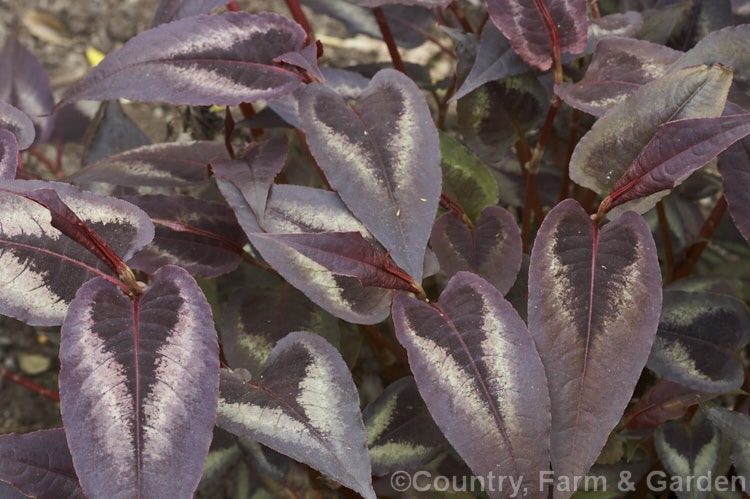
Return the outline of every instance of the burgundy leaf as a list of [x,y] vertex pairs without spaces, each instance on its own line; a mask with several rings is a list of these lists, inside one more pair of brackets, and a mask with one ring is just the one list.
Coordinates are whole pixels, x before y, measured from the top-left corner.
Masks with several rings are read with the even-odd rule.
[[34,124],[24,112],[16,108],[5,102],[0,100],[0,129],[5,129],[10,131],[15,135],[19,149],[24,150],[30,147],[34,141],[35,135]]
[[9,483],[28,496],[43,499],[62,499],[83,498],[66,440],[64,429],[38,431],[26,434],[12,434],[0,436],[0,480]]
[[305,71],[322,83],[326,84],[326,79],[318,65],[318,49],[317,44],[311,43],[301,50],[283,54],[275,58],[273,62],[287,64]]
[[[388,317],[392,292],[378,288],[363,288],[356,278],[335,275],[324,267],[312,261],[290,248],[278,245],[269,240],[261,240],[262,247],[256,248],[264,259],[270,264],[291,284],[301,291],[315,303],[333,315],[349,322],[364,324],[374,324]],[[371,242],[375,241],[359,220],[353,217],[339,197],[334,192],[294,185],[273,185],[265,213],[266,230],[272,233],[346,232],[358,231]],[[217,178],[218,185],[246,234],[264,232],[241,192],[233,184]]]
[[[660,126],[654,137],[646,146],[630,167],[615,185],[612,192],[603,203],[607,210],[630,201],[662,191],[672,189],[690,174],[710,161],[734,143],[750,134],[750,114],[723,117],[686,119],[669,122]],[[644,212],[653,206],[638,207],[640,212]]]
[[[434,306],[401,294],[394,299],[393,316],[397,337],[408,351],[410,365],[420,393],[438,426],[476,476],[502,475],[515,480],[525,479],[530,497],[547,498],[547,491],[540,489],[537,477],[549,468],[549,433],[550,425],[549,398],[544,369],[529,332],[517,313],[495,288],[475,274],[460,272],[454,276]],[[504,493],[489,489],[489,496],[495,498],[508,497]]]
[[598,117],[603,116],[605,112],[619,103],[641,86],[665,74],[682,53],[662,45],[636,39],[612,37],[603,39],[597,45],[584,77],[579,83],[561,82],[555,86],[555,93],[569,105]]
[[0,130],[0,180],[13,180],[15,177],[17,165],[19,149],[15,135],[9,130]]
[[[167,266],[160,269],[143,295],[130,299],[111,283],[101,279],[88,282],[78,292],[63,323],[60,350],[60,382],[61,412],[71,453],[83,490],[92,497],[189,497],[198,485],[211,440],[218,399],[219,363],[217,338],[209,305],[193,278],[179,267]],[[180,477],[168,481],[164,477]]]
[[236,223],[231,209],[221,204],[183,196],[148,195],[122,198],[146,211],[155,223],[155,235],[153,241],[131,258],[127,263],[132,267],[153,275],[159,267],[169,264],[178,264],[190,273],[212,278],[233,271],[242,260],[242,248],[247,240],[240,226]]
[[684,415],[690,407],[711,399],[719,394],[705,394],[665,379],[660,379],[629,411],[625,417],[628,429],[644,429],[657,428],[669,419],[678,419]]
[[456,213],[445,213],[434,223],[431,239],[431,246],[438,258],[441,270],[450,278],[459,271],[468,271],[476,273],[488,281],[503,295],[507,293],[515,281],[521,265],[522,249],[520,232],[513,216],[506,210],[498,206],[491,206],[484,209],[473,228],[468,228]]
[[299,25],[281,16],[268,13],[253,15],[242,12],[229,12],[221,15],[200,15],[161,25],[141,33],[128,41],[124,46],[108,55],[105,59],[65,93],[56,109],[80,100],[110,100],[120,98],[145,101],[165,101],[173,104],[230,106],[262,99],[272,99],[293,91],[300,83],[300,78],[294,73],[274,64],[272,59],[284,53],[301,50],[306,34]]
[[257,377],[276,343],[290,332],[303,330],[313,332],[320,335],[335,346],[339,344],[340,333],[337,319],[327,313],[313,303],[303,294],[284,281],[273,287],[248,288],[246,285],[241,291],[232,295],[223,314],[222,343],[224,352],[230,367],[247,369],[253,377]]
[[226,0],[161,0],[158,6],[150,27],[153,28],[161,24],[172,22],[184,18],[203,14],[207,14],[211,11],[227,3]]
[[211,167],[214,174],[232,183],[240,191],[262,225],[269,190],[274,180],[285,164],[287,157],[288,144],[286,137],[282,136],[265,142],[252,144],[239,159],[212,162]]
[[[648,356],[656,334],[662,298],[661,276],[656,249],[648,224],[638,214],[627,212],[600,229],[575,200],[566,200],[556,206],[546,217],[537,235],[532,252],[529,275],[529,328],[539,350],[548,378],[552,407],[552,464],[556,477],[584,476],[598,456],[609,434],[619,421],[629,401]],[[568,498],[572,492],[556,490],[555,497]]]
[[112,183],[122,186],[181,187],[205,184],[208,174],[208,164],[217,157],[226,158],[227,154],[224,145],[218,142],[206,141],[165,143],[140,147],[102,159],[70,176],[68,180],[73,183],[96,182]]
[[153,238],[153,226],[148,216],[138,208],[124,201],[79,191],[70,185],[50,182],[16,180],[0,184],[0,284],[0,313],[14,317],[33,325],[59,325],[63,320],[69,304],[82,284],[94,277],[103,277],[116,284],[120,283],[99,259],[86,249],[53,227],[49,210],[35,201],[25,198],[28,192],[40,189],[54,189],[62,201],[122,259],[126,260]]
[[4,101],[21,110],[30,118],[34,125],[37,144],[44,142],[49,138],[53,123],[53,118],[48,116],[54,105],[54,100],[50,86],[49,77],[40,62],[34,55],[21,45],[15,36],[11,35],[7,39],[5,44],[0,54],[0,67],[4,68],[0,75],[0,101]]
[[232,433],[250,438],[311,467],[318,470],[369,499],[376,499],[371,482],[371,468],[366,443],[366,434],[359,407],[359,397],[348,367],[336,349],[319,336],[308,332],[293,332],[277,343],[258,379],[252,382],[239,374],[222,371],[217,424]]
[[492,20],[508,39],[516,52],[529,64],[541,70],[546,70],[551,67],[554,53],[559,57],[561,52],[576,54],[582,53],[586,45],[588,22],[586,10],[587,6],[586,0],[487,0],[488,10]]
[[266,241],[290,248],[335,274],[357,278],[363,286],[374,286],[391,289],[422,293],[417,282],[413,281],[406,273],[392,262],[389,257],[364,238],[360,232],[328,232],[287,234],[257,233],[249,235],[251,243],[258,248],[271,248]]
[[122,152],[151,144],[150,140],[138,126],[125,114],[119,101],[106,101],[101,103],[100,107],[93,124],[88,130],[85,139],[85,150],[81,159],[81,165],[87,165]]
[[[746,188],[750,183],[750,138],[746,138],[735,143],[720,155],[718,159],[718,170],[722,177],[723,191],[732,217],[738,229],[746,240],[750,241],[750,190]],[[738,114],[748,112],[733,103],[728,103],[723,114]]]
[[439,137],[423,94],[412,80],[396,70],[382,70],[375,75],[355,106],[350,108],[347,102],[333,91],[316,83],[307,86],[300,99],[300,120],[311,151],[330,183],[353,213],[390,252],[393,260],[415,279],[421,279],[425,249],[439,200],[441,179]]

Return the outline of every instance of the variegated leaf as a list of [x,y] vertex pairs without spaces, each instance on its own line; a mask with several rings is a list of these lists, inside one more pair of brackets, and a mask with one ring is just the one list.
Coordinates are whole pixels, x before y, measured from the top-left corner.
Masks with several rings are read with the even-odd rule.
[[608,193],[656,133],[661,124],[680,119],[714,117],[721,115],[732,78],[732,71],[717,65],[712,67],[699,66],[671,73],[644,85],[606,113],[577,144],[570,163],[570,176],[573,181],[602,195]]
[[[547,498],[546,485],[540,489],[537,477],[549,468],[549,431],[550,427],[549,396],[543,366],[527,328],[514,309],[494,287],[476,275],[460,271],[452,279],[434,306],[401,294],[394,299],[393,316],[397,338],[406,348],[419,391],[435,421],[453,447],[477,476],[500,475],[516,480],[526,480],[530,497]],[[490,497],[499,498],[507,496],[496,490],[487,490]]]
[[243,368],[249,371],[253,377],[257,377],[276,343],[290,332],[303,330],[313,332],[320,335],[335,346],[339,344],[339,332],[338,321],[313,303],[300,292],[285,282],[281,282],[277,287],[246,288],[232,296],[227,304],[223,317],[222,339],[224,352],[230,367],[234,369]]
[[[164,266],[155,274],[152,283],[141,296],[127,297],[112,283],[99,279],[88,282],[78,292],[62,327],[60,384],[61,412],[71,453],[83,489],[89,497],[188,497],[198,485],[211,440],[217,405],[219,384],[219,356],[217,338],[209,305],[199,287],[185,270],[174,266]],[[171,476],[179,480],[164,480]]]
[[712,64],[719,63],[734,70],[735,78],[741,81],[750,82],[750,23],[737,26],[731,26],[711,33],[676,61],[670,68],[670,72],[678,71],[682,69],[703,64]]
[[[714,428],[709,419],[704,419],[700,422],[694,421],[689,428],[677,421],[668,421],[654,433],[654,442],[658,455],[666,470],[671,475],[673,480],[679,480],[684,485],[675,493],[679,499],[700,499],[709,497],[708,490],[713,485],[712,478],[719,464],[721,444],[721,434]],[[693,487],[687,487],[688,479],[693,483]]]
[[0,130],[0,181],[5,180],[13,180],[15,177],[19,150],[17,141],[15,136],[10,130]]
[[38,189],[53,189],[65,204],[97,234],[124,261],[153,239],[154,230],[150,219],[143,211],[127,202],[79,191],[68,184],[36,181],[15,181],[0,184],[0,284],[0,312],[33,325],[59,325],[79,287],[94,277],[102,277],[114,283],[119,282],[96,256],[51,226],[51,212],[35,202],[22,197],[23,193]]
[[[648,357],[657,329],[662,298],[660,269],[655,245],[648,225],[639,215],[629,212],[600,228],[575,200],[566,200],[556,206],[547,216],[537,234],[531,256],[529,276],[529,328],[545,366],[552,406],[552,464],[556,477],[572,478],[585,475],[598,456],[609,434],[619,421],[628,403]],[[555,498],[566,499],[572,492],[555,488]]]
[[678,291],[665,291],[658,333],[647,364],[649,368],[661,376],[695,390],[706,392],[726,392],[738,389],[744,381],[743,367],[732,352],[744,346],[750,338],[750,312],[745,304],[737,298],[709,293]]
[[377,476],[385,475],[400,470],[414,469],[427,464],[431,460],[448,445],[443,435],[433,420],[419,393],[413,377],[404,377],[391,384],[379,397],[364,409],[363,417],[367,432],[369,453],[372,461],[373,474]]
[[449,277],[460,271],[468,271],[476,273],[492,284],[504,296],[511,288],[521,267],[522,253],[521,235],[515,220],[507,210],[498,206],[490,206],[485,208],[472,229],[467,227],[455,213],[445,213],[434,223],[431,239],[431,246],[438,258],[441,270]]
[[231,209],[221,204],[183,196],[148,195],[122,198],[146,211],[155,223],[155,235],[153,241],[131,258],[127,263],[132,267],[153,275],[162,265],[175,264],[184,268],[190,273],[212,278],[235,270],[242,260],[242,248],[247,242],[246,236],[235,220]]
[[34,125],[30,118],[22,111],[5,102],[0,100],[0,130],[4,129],[10,131],[15,135],[19,149],[23,150],[29,148],[33,142],[35,137],[35,132]]
[[346,364],[337,351],[321,337],[308,332],[293,332],[277,343],[257,381],[245,380],[239,373],[221,372],[221,390],[217,424],[230,432],[253,439],[314,468],[369,499],[376,498],[371,483],[371,468],[366,443],[366,434],[359,407],[359,396]]
[[382,70],[375,75],[355,106],[351,107],[336,93],[319,84],[309,84],[300,98],[300,124],[313,154],[328,180],[352,212],[391,253],[393,260],[415,279],[421,280],[424,255],[432,221],[437,210],[441,180],[439,138],[423,94],[412,80],[396,70]]
[[145,101],[163,101],[179,105],[210,105],[229,106],[261,99],[271,99],[294,91],[300,84],[300,77],[295,73],[274,64],[272,59],[284,53],[301,50],[306,36],[304,30],[296,23],[279,15],[268,13],[253,15],[242,12],[229,12],[221,15],[200,15],[157,26],[132,38],[121,48],[111,53],[81,80],[68,89],[56,106],[56,110],[79,100],[108,100],[123,98]]
[[204,141],[167,143],[144,146],[102,159],[80,170],[69,177],[68,181],[75,183],[94,182],[112,183],[121,186],[183,187],[204,184],[208,177],[208,165],[212,159],[227,157],[226,148],[220,142]]
[[[78,482],[63,428],[16,435],[12,434],[0,436],[0,480],[9,483],[28,496],[43,499],[83,499],[83,494]],[[0,490],[0,495],[4,496]]]
[[[750,241],[750,191],[746,187],[750,181],[750,138],[746,138],[734,144],[720,155],[718,159],[718,170],[722,178],[723,191],[732,217],[736,226],[745,239]],[[745,114],[748,111],[729,101],[725,108],[724,115]]]

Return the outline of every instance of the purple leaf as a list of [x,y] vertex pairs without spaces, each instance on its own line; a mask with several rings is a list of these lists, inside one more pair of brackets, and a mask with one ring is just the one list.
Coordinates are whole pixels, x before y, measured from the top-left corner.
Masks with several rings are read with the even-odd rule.
[[643,85],[667,73],[670,66],[679,58],[682,53],[662,45],[628,38],[613,37],[603,39],[597,45],[584,77],[579,83],[561,82],[555,86],[555,93],[569,105],[600,118],[607,111]]
[[492,284],[504,296],[511,288],[521,267],[522,253],[521,235],[515,220],[507,210],[498,206],[491,206],[484,209],[473,228],[467,227],[457,214],[450,212],[442,215],[432,227],[431,246],[438,258],[441,268],[449,278],[460,271],[468,271],[478,274]]
[[[143,295],[130,299],[111,283],[100,278],[86,283],[77,294],[63,323],[60,350],[61,371],[60,378],[61,411],[70,449],[82,487],[87,495],[94,497],[188,497],[198,485],[211,440],[218,399],[219,359],[217,339],[209,305],[193,278],[179,267],[167,266],[160,269]],[[180,477],[173,481],[164,477]]]
[[256,247],[272,248],[270,243],[289,248],[293,250],[337,275],[357,278],[363,286],[374,286],[388,289],[410,291],[418,294],[424,292],[406,273],[392,262],[388,256],[363,237],[359,231],[351,232],[328,232],[285,234],[257,233],[249,235],[251,243]]
[[54,100],[50,86],[49,77],[41,64],[35,56],[19,43],[16,37],[11,35],[7,39],[5,44],[0,54],[0,67],[4,68],[0,76],[0,101],[4,101],[23,111],[31,120],[34,124],[35,134],[35,143],[39,144],[46,141],[50,134],[53,123],[53,118],[45,115],[50,113],[54,105]]
[[334,345],[338,345],[340,333],[338,326],[338,320],[318,307],[297,290],[284,281],[277,286],[258,288],[243,287],[242,291],[231,296],[223,316],[222,341],[223,349],[230,367],[247,369],[256,379],[276,343],[290,332],[304,330],[318,334]]
[[38,431],[26,434],[12,434],[0,436],[0,480],[9,483],[25,494],[40,499],[83,498],[66,440],[64,429]]
[[[584,0],[487,0],[488,11],[494,23],[510,41],[511,46],[529,64],[543,71],[551,67],[554,53],[568,52],[574,54],[582,53],[586,45],[588,22],[586,10],[588,3]],[[555,48],[554,39],[560,44]]]
[[355,106],[351,107],[333,91],[319,84],[308,85],[300,98],[300,120],[311,151],[330,183],[353,213],[390,252],[393,260],[415,279],[421,279],[425,249],[439,200],[441,179],[439,139],[423,94],[412,80],[396,70],[382,70],[375,75]]
[[602,195],[606,195],[634,161],[641,151],[653,138],[662,124],[679,119],[715,117],[721,115],[732,78],[732,71],[718,65],[713,67],[699,66],[668,74],[641,87],[606,113],[577,144],[570,162],[570,176],[573,181]]
[[377,476],[385,475],[399,470],[412,469],[427,465],[436,455],[448,446],[445,438],[433,420],[419,393],[413,377],[409,376],[400,379],[388,386],[383,393],[363,410],[363,419],[367,429],[369,453],[372,461],[373,474]]
[[739,389],[744,380],[743,366],[735,357],[734,352],[745,346],[750,338],[750,312],[745,304],[737,298],[709,293],[678,291],[665,291],[662,311],[657,335],[648,360],[647,367],[662,377],[692,389],[707,392],[728,392]]
[[486,24],[481,34],[475,60],[470,72],[459,89],[449,102],[459,99],[488,82],[523,73],[531,70],[528,64],[512,49],[509,41],[498,29],[494,24]]
[[750,82],[750,24],[744,24],[739,26],[731,26],[709,34],[694,47],[686,53],[671,66],[670,72],[702,64],[710,64],[719,63],[734,70],[735,79],[746,82]]
[[348,0],[352,3],[364,7],[372,8],[390,4],[409,5],[414,5],[428,8],[439,7],[447,7],[452,0]]
[[[629,401],[647,359],[656,334],[662,297],[661,276],[655,245],[648,225],[638,214],[628,212],[606,225],[600,230],[575,200],[566,200],[557,205],[546,217],[537,235],[532,252],[529,275],[529,326],[545,367],[552,404],[552,465],[556,478],[584,476],[597,458],[611,431],[619,421]],[[556,490],[555,497],[566,498],[573,493]]]
[[286,137],[282,136],[265,142],[252,144],[239,159],[212,162],[211,167],[214,174],[232,183],[240,191],[262,225],[268,194],[272,183],[285,164],[287,157],[288,144]]
[[628,429],[646,429],[657,428],[669,419],[679,419],[687,412],[688,408],[697,405],[701,402],[709,400],[717,394],[705,394],[665,379],[661,379],[647,391],[630,410],[625,418]]
[[19,150],[17,141],[15,135],[9,130],[0,130],[0,181],[5,180],[13,180],[15,177]]
[[371,468],[366,443],[366,434],[359,407],[359,397],[348,367],[337,350],[320,337],[308,332],[292,332],[277,343],[257,381],[244,380],[240,373],[222,372],[217,424],[231,433],[250,438],[311,467],[318,470],[369,499],[376,499],[371,482]]
[[146,195],[148,196],[127,197],[123,199],[141,208],[151,217],[155,224],[155,235],[153,241],[146,246],[128,261],[128,265],[152,275],[163,265],[174,264],[181,266],[190,273],[212,278],[235,270],[242,260],[242,248],[247,241],[244,233],[235,220],[231,209],[221,204],[183,196]]
[[81,161],[81,165],[88,165],[108,157],[133,149],[151,144],[150,140],[136,124],[125,114],[119,101],[106,101],[101,104],[93,125],[87,132],[85,140],[86,145]]
[[33,143],[35,136],[34,124],[24,112],[3,101],[0,101],[0,130],[5,129],[10,131],[15,135],[19,149],[24,150],[29,148]]
[[153,226],[148,216],[138,208],[124,201],[79,191],[70,185],[50,182],[32,181],[15,181],[0,184],[0,290],[0,313],[14,317],[33,325],[59,325],[63,320],[69,304],[82,284],[96,276],[108,278],[114,283],[120,283],[97,257],[53,227],[49,210],[24,196],[35,189],[54,189],[64,203],[122,259],[126,260],[153,238]]
[[[726,199],[731,215],[738,229],[746,240],[750,241],[750,191],[746,188],[750,183],[750,138],[746,138],[737,142],[718,156],[718,170],[722,177],[724,195]],[[723,114],[738,114],[748,112],[733,103],[728,103]]]
[[[710,161],[734,143],[750,134],[750,114],[723,117],[686,119],[668,122],[660,126],[654,137],[645,147],[630,167],[615,185],[612,192],[604,203],[610,209],[636,199],[662,191],[672,189],[690,174]],[[638,211],[642,213],[654,205],[638,206]]]
[[286,64],[300,69],[306,72],[325,85],[326,79],[318,65],[318,47],[316,43],[311,43],[301,50],[285,53],[275,58],[273,62]]
[[[722,435],[707,418],[695,418],[689,427],[679,421],[668,421],[654,433],[654,444],[658,456],[667,472],[671,477],[672,483],[679,483],[686,484],[689,480],[693,479],[696,486],[708,478],[709,487],[713,484],[710,477],[717,475],[717,468],[720,464],[722,446]],[[710,495],[696,487],[694,491],[682,490],[676,495],[681,499],[700,498]]]
[[122,186],[181,187],[206,184],[208,176],[208,165],[213,158],[227,158],[226,148],[220,142],[204,141],[165,143],[140,147],[102,159],[70,176],[68,180],[73,183],[96,182],[112,183]]
[[711,421],[731,442],[732,451],[730,456],[738,477],[742,478],[741,489],[746,493],[750,490],[749,486],[750,480],[750,419],[746,414],[720,407],[710,407],[705,410],[707,416]]
[[150,27],[153,28],[161,24],[172,22],[184,18],[202,14],[206,14],[215,9],[226,4],[226,0],[161,0],[158,6]]
[[[394,298],[393,315],[397,338],[408,350],[409,363],[421,395],[438,426],[458,453],[477,476],[499,475],[533,481],[549,468],[549,433],[550,425],[549,398],[543,366],[528,330],[514,309],[495,288],[474,274],[460,272],[450,281],[436,305],[430,305],[402,294]],[[537,481],[528,485],[530,497],[547,497],[547,490],[540,490]],[[489,497],[498,498],[508,496],[496,490]]]
[[264,99],[273,99],[293,91],[301,83],[298,75],[274,64],[272,59],[284,53],[301,50],[306,34],[299,25],[281,16],[268,13],[253,15],[242,12],[230,12],[220,15],[206,15],[196,16],[165,24],[141,33],[128,41],[124,46],[110,54],[81,80],[68,90],[57,105],[57,109],[80,100],[110,100],[120,98],[145,101],[164,101],[174,104],[227,106]]
[[[644,19],[640,12],[633,11],[626,11],[628,12],[609,14],[598,18],[594,18],[590,20],[586,45],[582,55],[588,55],[594,52],[596,46],[600,41],[615,37],[629,38],[635,35],[644,23]],[[581,56],[570,56],[576,59]]]

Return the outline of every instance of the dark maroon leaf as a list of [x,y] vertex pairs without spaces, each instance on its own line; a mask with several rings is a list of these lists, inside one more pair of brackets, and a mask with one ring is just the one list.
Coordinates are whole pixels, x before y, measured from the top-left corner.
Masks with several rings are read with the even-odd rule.
[[[750,183],[750,138],[746,138],[737,142],[718,156],[718,170],[722,177],[724,194],[732,217],[738,229],[746,240],[750,241],[750,190],[746,188]],[[724,114],[734,114],[747,113],[744,109],[731,103],[727,103]]]
[[732,78],[732,71],[717,64],[713,67],[699,66],[668,74],[642,86],[606,113],[577,144],[570,162],[570,176],[573,181],[604,196],[608,193],[658,131],[660,125],[679,119],[716,117],[721,115]]
[[[83,490],[92,497],[188,497],[199,483],[211,440],[217,405],[219,361],[217,339],[210,308],[199,287],[186,271],[173,265],[160,268],[143,295],[130,299],[111,283],[100,278],[86,283],[77,294],[63,323],[60,350],[61,371],[60,378],[61,411],[72,456]],[[180,477],[173,481],[164,477]]]
[[15,177],[19,150],[15,135],[10,130],[0,130],[0,180],[13,180]]
[[97,276],[119,283],[104,263],[86,249],[53,227],[49,210],[36,202],[24,197],[29,191],[40,189],[54,189],[64,203],[122,259],[126,260],[153,238],[153,226],[148,216],[138,208],[124,201],[79,191],[70,185],[50,182],[18,181],[0,184],[0,280],[2,292],[0,296],[0,312],[33,325],[58,325],[62,322],[69,304],[82,284]]
[[603,116],[605,112],[619,103],[641,86],[665,74],[682,53],[659,44],[627,38],[612,37],[603,39],[597,45],[584,77],[579,83],[561,82],[555,86],[555,93],[569,105],[598,117]]
[[[516,480],[527,480],[529,497],[547,497],[547,490],[541,490],[536,477],[549,468],[549,398],[543,366],[527,328],[513,308],[494,287],[476,275],[466,272],[455,274],[435,305],[430,305],[402,294],[394,298],[393,315],[397,338],[407,349],[411,368],[421,395],[440,429],[476,476],[501,475]],[[508,496],[496,490],[487,490],[491,498]]]
[[87,131],[91,122],[91,118],[81,110],[79,105],[72,105],[64,108],[55,113],[53,128],[50,136],[52,140],[64,143],[72,142],[79,143],[83,142]]
[[243,288],[241,292],[234,293],[227,304],[223,317],[222,342],[224,352],[230,367],[247,369],[253,377],[257,377],[276,343],[290,332],[303,330],[317,333],[335,346],[339,343],[339,332],[338,321],[313,303],[300,292],[285,282],[281,282],[278,286],[258,288]]
[[240,191],[262,226],[266,203],[270,187],[274,180],[285,164],[287,157],[288,144],[285,135],[265,142],[252,144],[239,159],[219,161],[210,164],[214,174],[232,183]]
[[300,98],[300,119],[311,151],[330,183],[353,213],[390,252],[393,260],[415,279],[421,279],[424,255],[432,221],[437,210],[441,180],[439,138],[423,94],[410,78],[395,70],[382,70],[375,75],[354,108],[333,91],[319,84],[308,85]]
[[362,236],[360,232],[330,232],[285,234],[257,233],[249,235],[251,243],[262,252],[261,247],[271,252],[274,245],[288,247],[337,275],[357,278],[363,286],[375,286],[389,289],[410,291],[416,293],[424,293],[418,288],[419,284],[411,279],[404,271],[394,264],[390,258]]
[[512,49],[509,41],[498,29],[494,24],[487,24],[482,31],[473,66],[463,83],[451,100],[457,100],[488,82],[523,73],[532,70],[527,63]]
[[9,483],[28,496],[43,499],[83,498],[66,440],[64,429],[52,429],[17,435],[13,434],[0,436],[0,480]]
[[145,101],[164,101],[174,104],[227,106],[263,99],[272,99],[293,91],[301,83],[298,75],[273,63],[273,59],[281,54],[301,50],[306,34],[299,25],[282,16],[268,13],[253,15],[242,12],[229,12],[221,15],[204,15],[187,18],[165,24],[141,33],[128,41],[124,46],[108,55],[105,59],[65,93],[56,109],[80,100],[110,100],[120,98]]
[[690,407],[711,399],[716,395],[702,393],[665,379],[660,379],[630,410],[625,418],[629,429],[643,429],[658,428],[666,421],[672,419],[678,419],[684,415]]
[[750,338],[750,312],[745,304],[737,298],[707,293],[676,291],[665,291],[662,311],[657,336],[651,351],[647,366],[662,377],[681,384],[689,388],[706,392],[726,392],[739,389],[745,379],[742,364],[734,357],[734,351],[744,346]]
[[707,418],[695,418],[689,426],[677,421],[668,421],[654,433],[654,443],[658,456],[667,472],[671,475],[672,479],[686,485],[691,478],[694,486],[691,490],[682,489],[678,491],[677,498],[686,499],[708,497],[707,491],[696,490],[699,483],[708,482],[708,486],[714,485],[710,478],[716,474],[721,456],[722,438],[720,434]]
[[204,141],[191,142],[166,143],[144,146],[102,159],[70,176],[68,180],[73,183],[96,182],[112,183],[122,186],[181,187],[205,184],[208,177],[208,164],[217,157],[226,158],[227,154],[224,145],[218,142]]
[[[734,143],[750,134],[750,114],[723,117],[686,119],[668,122],[660,126],[653,138],[644,148],[629,168],[613,187],[613,191],[603,203],[610,209],[636,199],[642,198],[658,192],[672,189],[694,171],[706,164]],[[655,204],[655,199],[653,204],[638,207],[638,212],[644,212]]]
[[0,53],[0,67],[4,68],[0,75],[0,101],[4,101],[23,111],[34,123],[36,144],[41,143],[47,140],[51,131],[53,118],[48,116],[54,105],[54,100],[50,86],[49,77],[41,64],[35,56],[19,43],[16,37],[12,35],[7,38],[5,45]]
[[242,248],[247,240],[240,226],[236,223],[231,209],[221,204],[183,196],[148,195],[123,198],[146,211],[155,223],[155,235],[153,241],[146,246],[128,261],[128,265],[152,275],[162,265],[173,264],[181,266],[190,273],[212,278],[233,271],[242,260]]
[[317,44],[311,43],[301,50],[282,54],[273,61],[277,63],[283,63],[295,67],[304,71],[322,83],[326,84],[326,79],[318,65],[317,61],[318,57],[318,49]]
[[[267,241],[267,245],[257,249],[265,260],[281,273],[284,278],[314,302],[333,315],[352,323],[369,324],[380,322],[388,316],[392,292],[378,288],[363,288],[356,278],[336,275],[290,248]],[[346,232],[358,231],[373,244],[374,239],[360,221],[353,217],[339,197],[334,192],[294,185],[273,185],[265,213],[266,231],[273,233]],[[216,179],[223,195],[235,212],[236,217],[246,234],[263,232],[254,214],[239,190],[227,181]]]
[[29,148],[34,141],[35,135],[34,124],[26,114],[20,110],[3,101],[0,101],[0,130],[4,129],[10,131],[15,135],[19,149],[23,150]]
[[488,281],[503,295],[507,293],[515,281],[521,265],[522,249],[520,232],[513,216],[506,210],[498,206],[486,207],[471,230],[453,211],[443,215],[434,223],[430,242],[433,250],[438,258],[441,270],[449,277],[460,271],[468,271],[476,273]]
[[[660,269],[654,242],[648,224],[638,215],[629,211],[600,229],[575,200],[566,200],[557,205],[546,217],[537,235],[532,252],[529,276],[529,326],[544,364],[549,384],[552,407],[552,464],[556,477],[584,476],[598,456],[609,434],[619,421],[629,401],[649,354],[657,329],[662,298]],[[558,491],[561,498],[569,497],[571,492]]]
[[494,23],[510,41],[512,47],[527,63],[541,70],[548,70],[552,64],[554,51],[559,56],[562,51],[577,54],[582,53],[586,45],[588,22],[586,10],[587,4],[585,0],[487,0],[488,11]]
[[750,24],[728,27],[711,33],[674,63],[670,70],[672,72],[685,68],[699,65],[719,63],[733,69],[735,79],[746,82],[750,81]]
[[363,418],[367,431],[369,452],[372,462],[373,475],[380,476],[400,470],[414,469],[427,464],[431,460],[448,445],[443,435],[433,420],[417,389],[414,379],[410,376],[399,379],[393,383],[374,401],[363,410]]
[[128,150],[151,144],[150,140],[136,124],[125,114],[119,101],[105,101],[101,105],[93,123],[85,138],[86,148],[81,160],[81,165],[87,165]]
[[318,470],[369,499],[375,499],[371,481],[371,468],[366,443],[366,434],[359,407],[359,395],[348,368],[338,351],[319,336],[308,332],[293,332],[277,343],[256,382],[242,377],[242,371],[234,373],[222,371],[217,424],[228,431],[255,440]]
[[161,0],[158,6],[150,27],[153,28],[161,24],[175,21],[184,18],[208,13],[214,9],[226,4],[226,0]]

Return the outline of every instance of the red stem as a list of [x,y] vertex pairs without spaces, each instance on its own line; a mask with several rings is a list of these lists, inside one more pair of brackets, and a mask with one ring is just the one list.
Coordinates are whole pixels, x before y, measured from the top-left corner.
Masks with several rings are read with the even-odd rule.
[[307,43],[313,43],[315,39],[315,36],[311,26],[305,14],[300,5],[298,0],[286,0],[287,7],[288,7],[295,21],[300,24],[307,34]]
[[373,7],[373,12],[382,34],[384,40],[386,44],[395,69],[407,75],[405,66],[402,60],[393,36],[384,13],[380,7]]
[[598,7],[598,0],[590,0],[590,5],[592,12],[592,16],[596,19],[602,18]]
[[706,219],[696,242],[688,248],[685,260],[678,266],[673,275],[672,282],[689,276],[700,257],[703,251],[708,244],[709,240],[719,223],[727,208],[727,202],[723,194],[717,202],[708,218]]
[[50,160],[43,154],[34,148],[27,149],[27,151],[30,155],[34,157],[47,167],[49,171],[53,173],[58,178],[63,178],[62,171]]
[[58,393],[48,389],[29,380],[9,371],[0,365],[0,375],[13,382],[36,393],[56,402],[60,403],[60,398]]
[[457,0],[453,0],[449,5],[449,8],[454,14],[463,28],[467,33],[475,33],[471,25],[465,15]]
[[226,5],[227,10],[231,12],[238,12],[241,10],[240,9],[236,1],[237,0],[230,0]]

